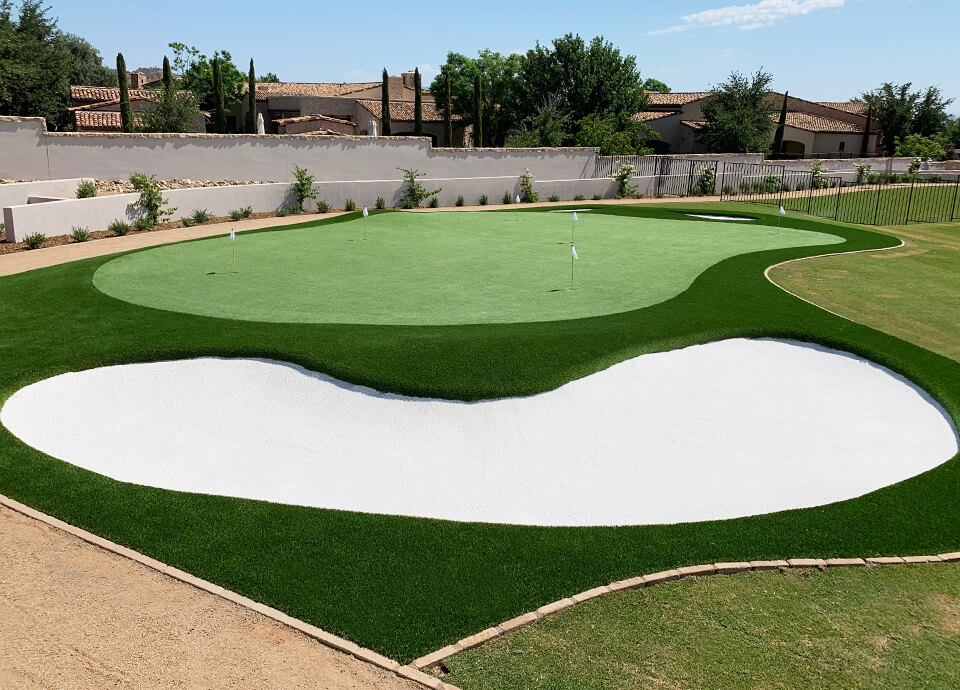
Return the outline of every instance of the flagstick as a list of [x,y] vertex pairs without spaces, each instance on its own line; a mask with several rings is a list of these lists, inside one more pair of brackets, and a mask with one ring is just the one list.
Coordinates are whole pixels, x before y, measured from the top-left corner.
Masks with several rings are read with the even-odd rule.
[[574,243],[574,231],[576,220],[572,218],[571,227],[571,245],[575,244]]
[[366,238],[366,216],[364,216],[363,219],[363,235],[362,239],[365,240]]
[[574,289],[574,258],[571,252],[571,289]]
[[236,242],[234,237],[231,243],[233,247],[233,273],[237,273],[236,247]]

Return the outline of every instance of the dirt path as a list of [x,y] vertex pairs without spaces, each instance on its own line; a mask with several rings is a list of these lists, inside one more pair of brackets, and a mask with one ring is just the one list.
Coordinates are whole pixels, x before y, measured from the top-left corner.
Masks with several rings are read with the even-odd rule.
[[419,687],[320,644],[306,636],[262,616],[101,549],[9,509],[0,506],[0,688],[194,688],[284,687],[356,690],[371,688],[414,690]]

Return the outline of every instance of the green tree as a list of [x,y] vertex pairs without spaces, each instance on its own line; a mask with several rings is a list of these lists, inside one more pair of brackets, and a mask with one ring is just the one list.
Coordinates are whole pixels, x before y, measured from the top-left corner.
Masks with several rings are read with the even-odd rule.
[[247,75],[241,72],[233,62],[231,54],[227,51],[215,51],[211,59],[200,53],[197,48],[176,42],[169,44],[174,54],[172,64],[174,72],[179,75],[180,88],[190,90],[193,94],[198,105],[202,110],[215,111],[217,107],[217,98],[214,86],[213,69],[213,60],[219,60],[220,79],[223,86],[224,106],[229,108],[242,102],[247,83]]
[[194,132],[202,130],[202,122],[192,94],[188,91],[181,92],[177,90],[170,67],[169,59],[165,56],[163,61],[162,80],[162,88],[153,101],[148,102],[140,114],[143,132],[171,132],[175,133]]
[[451,147],[453,139],[452,128],[451,93],[450,74],[444,75],[444,102],[442,107],[444,127],[444,146]]
[[67,78],[70,85],[82,85],[110,87],[117,83],[115,70],[104,66],[102,58],[98,51],[84,38],[70,33],[59,33],[56,38],[59,48],[67,53],[69,57],[69,64]]
[[266,74],[261,76],[259,80],[260,82],[269,83],[281,83],[281,81],[275,73],[269,72]]
[[867,111],[867,116],[861,148],[861,156],[866,157],[869,153],[873,153],[869,149],[870,134],[873,128],[873,110],[872,106],[868,106]]
[[656,133],[643,123],[632,119],[624,114],[603,116],[592,114],[584,118],[578,123],[579,129],[574,140],[577,146],[599,147],[601,155],[628,154],[646,155],[653,152],[647,145],[650,140],[657,138]]
[[653,78],[648,78],[644,80],[643,85],[644,90],[657,93],[670,93],[671,89],[663,82]]
[[960,116],[951,120],[946,129],[946,138],[949,144],[951,144],[955,147],[960,147]]
[[121,130],[125,133],[131,133],[133,130],[133,124],[132,113],[129,90],[129,79],[125,64],[125,60],[122,53],[118,53],[116,70],[119,90],[120,94],[120,104]]
[[473,146],[479,148],[483,147],[482,120],[482,104],[483,100],[482,91],[482,81],[481,76],[477,74],[474,80],[474,104],[472,121],[473,127]]
[[767,150],[770,133],[774,126],[771,116],[775,111],[768,98],[772,75],[760,70],[750,77],[734,71],[723,84],[714,86],[712,95],[704,99],[701,105],[706,123],[695,137],[710,153],[737,153],[760,152]]
[[254,61],[251,57],[248,77],[247,100],[247,110],[245,126],[246,134],[257,134],[257,119],[256,96],[256,81],[254,65]]
[[783,149],[783,143],[785,131],[788,102],[788,92],[785,92],[779,119],[772,146],[771,151],[774,156],[782,156],[784,152]]
[[414,136],[423,136],[422,103],[422,97],[421,76],[418,68],[415,68],[414,77],[414,83],[415,97],[414,106]]
[[215,57],[213,61],[214,104],[213,118],[214,120],[214,132],[222,134],[227,132],[226,113],[226,106],[224,85],[221,72],[221,65],[219,57]]
[[943,133],[937,133],[928,137],[916,133],[907,136],[903,141],[898,141],[893,154],[898,157],[918,157],[926,159],[939,159],[944,158],[946,147],[949,143]]
[[567,132],[570,125],[570,115],[561,109],[555,98],[548,96],[533,115],[529,117],[507,137],[505,144],[509,147],[562,147],[568,138]]
[[381,112],[382,136],[390,136],[392,131],[390,108],[389,76],[385,67],[382,73],[381,98]]
[[938,87],[931,86],[926,89],[918,99],[911,123],[911,134],[918,134],[925,137],[931,137],[946,130],[950,123],[950,118],[946,111],[947,107],[953,103],[953,99],[945,99]]
[[911,132],[911,125],[919,98],[919,94],[910,91],[911,83],[898,85],[888,82],[873,91],[862,94],[862,99],[872,110],[880,131],[880,143],[883,150],[890,156],[895,152],[897,140],[905,139]]

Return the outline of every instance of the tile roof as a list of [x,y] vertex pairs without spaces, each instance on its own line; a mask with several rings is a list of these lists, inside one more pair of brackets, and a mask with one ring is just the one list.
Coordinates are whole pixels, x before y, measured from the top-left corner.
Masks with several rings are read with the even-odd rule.
[[635,122],[643,122],[660,119],[665,117],[669,117],[678,113],[667,111],[643,111],[634,114],[630,118]]
[[319,114],[311,114],[307,115],[273,120],[275,124],[283,126],[291,124],[318,121],[325,121],[343,124],[347,124],[356,127],[356,123],[345,120]]
[[296,134],[299,136],[315,136],[319,135],[332,136],[349,136],[342,133],[326,129],[321,129],[317,130],[313,130],[308,132],[303,132]]
[[265,100],[272,96],[304,96],[327,97],[339,97],[380,86],[381,82],[346,83],[306,83],[284,82],[280,83],[260,82],[256,83],[257,101]]
[[[414,103],[405,101],[390,101],[391,121],[405,122],[414,120]],[[422,117],[424,122],[438,122],[443,120],[443,116],[434,103],[422,102]],[[374,100],[358,99],[357,102],[380,120],[382,117],[382,104],[380,100]],[[452,115],[452,121],[457,121],[461,119],[459,115]]]
[[867,104],[862,102],[818,102],[819,105],[859,115],[867,115]]
[[[801,130],[819,133],[844,133],[863,134],[863,128],[846,122],[809,113],[799,112],[787,112],[786,126]],[[695,130],[702,129],[706,122],[701,120],[683,120],[683,124]],[[779,113],[771,114],[771,118],[775,123],[779,123]]]
[[[121,132],[121,120],[120,113],[115,111],[104,111],[78,110],[74,111],[75,125],[78,130],[87,130],[110,131]],[[142,126],[142,122],[138,116],[134,113],[134,127]]]
[[684,120],[680,122],[684,125],[696,130],[702,129],[706,125],[706,121],[698,120]]
[[661,93],[645,91],[650,106],[682,106],[709,96],[713,92],[687,92]]
[[[80,102],[84,104],[108,101],[119,101],[120,97],[120,91],[118,87],[101,87],[77,85],[70,87],[70,97],[71,101]],[[130,89],[129,92],[131,99],[139,98],[139,99],[155,97],[157,90],[137,89]]]

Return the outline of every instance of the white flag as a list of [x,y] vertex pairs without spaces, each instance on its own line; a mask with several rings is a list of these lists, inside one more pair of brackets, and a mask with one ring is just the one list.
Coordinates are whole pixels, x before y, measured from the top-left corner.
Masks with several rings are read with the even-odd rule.
[[368,210],[366,206],[364,206],[362,212],[363,217],[368,217]]
[[572,218],[573,222],[577,222],[578,221],[578,217],[576,211],[574,211],[572,215]]
[[520,199],[519,195],[516,195],[515,199],[515,203],[519,204],[521,200]]
[[782,215],[786,215],[786,212],[782,205],[779,208],[779,213]]
[[573,259],[578,259],[579,257],[574,245],[571,245],[572,255]]
[[230,237],[231,241],[235,241],[235,234],[234,230],[231,230],[230,235]]

